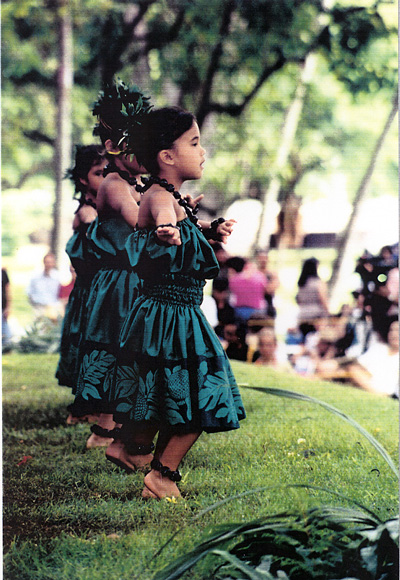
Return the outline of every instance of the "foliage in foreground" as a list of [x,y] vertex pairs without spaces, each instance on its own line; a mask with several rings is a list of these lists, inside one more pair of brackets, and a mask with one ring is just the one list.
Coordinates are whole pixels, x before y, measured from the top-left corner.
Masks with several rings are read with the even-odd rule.
[[242,524],[224,524],[209,532],[209,537],[192,551],[173,563],[155,576],[153,580],[174,580],[181,577],[201,559],[211,556],[209,577],[218,580],[248,579],[255,580],[362,580],[395,580],[398,576],[398,520],[393,519],[383,522],[371,514],[345,508],[325,508],[310,509],[304,517],[286,513],[262,518]]

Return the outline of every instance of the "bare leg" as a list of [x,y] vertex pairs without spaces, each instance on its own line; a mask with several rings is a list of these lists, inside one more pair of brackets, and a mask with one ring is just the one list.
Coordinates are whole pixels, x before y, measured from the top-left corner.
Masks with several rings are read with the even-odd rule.
[[[86,446],[89,450],[91,448],[108,446],[112,443],[113,439],[112,437],[102,436],[98,434],[92,433],[87,441]],[[113,414],[106,414],[102,413],[99,417],[99,420],[97,424],[100,428],[107,430],[113,430],[116,424],[113,419]]]
[[[180,435],[176,434],[172,435],[161,432],[158,439],[155,454],[155,459],[172,472],[177,471],[180,462],[201,434],[199,433],[191,433]],[[142,494],[144,498],[180,497],[180,493],[175,481],[172,480],[168,475],[164,475],[158,470],[153,468],[145,477],[144,481],[145,486]]]

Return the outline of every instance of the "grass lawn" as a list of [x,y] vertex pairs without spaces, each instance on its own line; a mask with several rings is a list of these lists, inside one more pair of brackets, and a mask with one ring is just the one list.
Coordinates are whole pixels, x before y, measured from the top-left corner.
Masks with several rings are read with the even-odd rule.
[[[183,477],[180,487],[184,499],[172,504],[166,500],[144,502],[141,497],[143,474],[123,474],[104,458],[104,449],[86,451],[85,443],[89,433],[88,425],[65,426],[66,407],[72,400],[69,389],[58,387],[54,378],[57,355],[11,354],[3,356],[3,377],[4,579],[9,580],[146,580],[175,557],[187,552],[199,542],[209,527],[226,522],[241,522],[264,515],[285,512],[303,512],[311,507],[325,504],[350,507],[357,501],[385,520],[398,513],[398,484],[396,476],[383,458],[364,436],[342,419],[318,405],[265,394],[247,387],[276,387],[310,395],[332,405],[350,416],[373,435],[397,463],[398,441],[398,402],[363,392],[347,386],[310,381],[242,363],[233,364],[248,416],[237,432],[202,436],[186,457],[181,467]],[[261,487],[266,489],[236,498],[202,514],[202,510],[221,500]],[[188,574],[191,580],[210,578],[200,565]],[[157,551],[179,530],[177,534],[157,556]],[[302,483],[313,488],[292,487]]]

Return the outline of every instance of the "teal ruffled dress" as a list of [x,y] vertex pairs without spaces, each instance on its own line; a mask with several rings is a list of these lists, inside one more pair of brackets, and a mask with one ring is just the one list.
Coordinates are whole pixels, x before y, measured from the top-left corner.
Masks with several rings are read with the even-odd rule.
[[88,315],[82,350],[82,355],[76,395],[71,411],[76,414],[100,412],[109,413],[110,388],[113,378],[121,328],[130,311],[139,291],[139,278],[136,272],[132,271],[125,246],[127,239],[134,230],[120,215],[110,211],[97,219],[89,229],[88,234],[92,247],[101,265],[93,280],[87,302]]
[[63,321],[60,345],[60,357],[56,372],[56,377],[60,385],[70,387],[75,395],[80,366],[82,338],[85,332],[87,316],[86,305],[91,284],[98,267],[97,260],[90,250],[87,234],[89,224],[80,224],[67,243],[66,250],[77,276],[67,304]]
[[177,432],[214,432],[231,430],[239,427],[239,421],[246,417],[240,394],[228,359],[218,338],[200,308],[206,279],[214,278],[218,273],[219,267],[213,251],[201,232],[188,218],[179,223],[182,246],[162,245],[156,237],[154,230],[140,230],[129,237],[126,245],[132,266],[142,280],[141,294],[135,303],[124,323],[121,333],[117,368],[113,385],[114,419],[124,425],[149,421],[161,427],[170,428]]

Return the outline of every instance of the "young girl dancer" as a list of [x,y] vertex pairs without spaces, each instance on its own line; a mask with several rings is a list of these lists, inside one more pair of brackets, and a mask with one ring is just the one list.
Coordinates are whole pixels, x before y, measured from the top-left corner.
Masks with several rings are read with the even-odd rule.
[[138,294],[139,277],[131,270],[125,247],[126,240],[136,227],[140,194],[135,189],[136,180],[144,170],[132,154],[132,137],[150,108],[147,98],[134,88],[120,81],[105,87],[92,111],[98,118],[98,124],[95,130],[112,159],[104,171],[105,178],[98,192],[97,201],[98,217],[88,232],[92,248],[100,260],[101,266],[93,281],[87,303],[88,318],[83,343],[83,356],[79,374],[78,387],[73,407],[75,413],[100,412],[98,424],[92,427],[92,434],[87,442],[87,447],[109,446],[114,439],[110,432],[115,426],[109,407],[109,389],[112,379],[121,326]]
[[[66,307],[63,323],[60,347],[60,357],[57,368],[56,377],[60,385],[70,387],[75,395],[79,372],[81,339],[86,325],[86,303],[91,283],[97,268],[97,264],[90,252],[86,235],[90,223],[94,221],[97,216],[96,205],[96,197],[98,189],[103,179],[103,170],[107,162],[103,147],[94,144],[87,146],[76,146],[75,165],[66,174],[75,185],[75,197],[80,202],[73,221],[73,234],[67,243],[66,250],[76,274],[76,279]],[[73,424],[86,419],[90,420],[89,416],[81,417],[70,414],[67,419],[67,424]]]
[[[141,159],[152,175],[146,182],[140,205],[138,225],[139,231],[130,236],[126,245],[132,266],[143,280],[141,292],[122,328],[117,370],[112,392],[115,403],[114,419],[123,425],[121,431],[125,440],[130,438],[132,447],[131,464],[140,463],[141,456],[149,457],[153,439],[158,431],[157,443],[150,471],[144,478],[143,497],[159,498],[180,495],[176,482],[180,480],[178,465],[202,432],[215,432],[236,429],[245,415],[240,395],[229,362],[217,337],[200,308],[205,280],[216,276],[219,269],[213,250],[202,233],[197,219],[177,190],[186,180],[201,179],[206,151],[201,147],[199,128],[193,115],[178,108],[171,107],[150,112],[145,125]],[[211,229],[229,235],[234,222],[220,223],[218,219]]]

